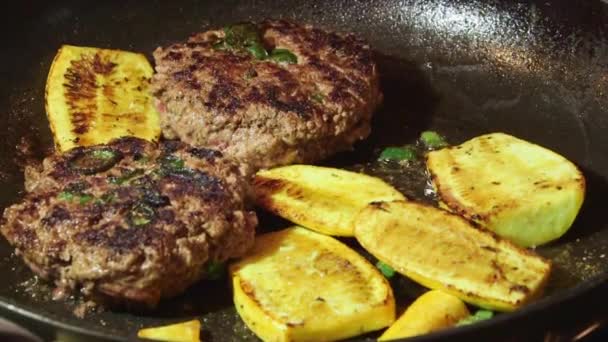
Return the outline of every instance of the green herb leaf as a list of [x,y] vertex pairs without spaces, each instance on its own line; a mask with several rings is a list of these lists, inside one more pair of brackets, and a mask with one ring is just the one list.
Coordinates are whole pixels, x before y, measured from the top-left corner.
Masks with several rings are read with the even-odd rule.
[[226,268],[225,263],[220,262],[216,261],[209,261],[206,267],[206,271],[207,279],[212,280],[218,280],[222,278],[223,278]]
[[114,158],[116,154],[114,151],[105,149],[98,149],[100,150],[95,150],[92,152],[92,156],[95,158],[102,159],[110,159]]
[[152,222],[156,213],[153,208],[146,204],[140,203],[133,208],[129,213],[128,219],[130,224],[134,226],[142,226]]
[[475,312],[475,314],[469,316],[461,320],[457,323],[456,322],[456,326],[460,326],[467,325],[475,323],[492,318],[495,315],[492,311],[480,309]]
[[376,262],[376,266],[386,278],[392,278],[395,274],[395,270],[390,266],[386,264],[381,261]]
[[262,44],[258,43],[254,43],[246,47],[246,50],[250,52],[254,57],[255,58],[259,60],[263,60],[267,58],[268,57],[268,53],[262,45]]
[[420,140],[426,148],[431,150],[440,149],[448,146],[447,142],[446,142],[445,138],[436,132],[432,131],[423,131],[420,136]]
[[74,194],[71,192],[67,191],[63,191],[59,193],[57,198],[61,200],[70,201],[74,198]]
[[183,170],[185,166],[185,161],[180,158],[174,155],[168,155],[161,158],[161,167],[166,170],[169,171],[179,171]]
[[323,103],[325,98],[325,96],[323,94],[319,92],[314,92],[310,97],[312,100],[318,103]]
[[103,203],[111,203],[115,201],[117,196],[116,195],[114,192],[107,192],[101,196],[100,201]]
[[380,155],[379,158],[380,161],[410,161],[416,159],[417,156],[414,148],[410,146],[406,146],[404,147],[389,147],[383,150]]
[[224,40],[229,47],[238,49],[252,44],[261,42],[261,38],[259,33],[255,25],[247,23],[237,24],[225,27],[223,29],[225,36]]
[[113,167],[118,162],[119,162],[122,156],[120,152],[107,148],[98,148],[94,149],[87,149],[73,155],[69,162],[71,168],[83,174],[88,175],[106,171]]
[[80,204],[82,205],[90,202],[95,198],[94,196],[87,194],[83,194],[78,197],[79,203]]
[[219,40],[213,44],[212,47],[213,49],[218,50],[226,50],[228,47],[224,40]]
[[110,183],[118,185],[124,184],[124,183],[129,181],[139,176],[144,174],[144,170],[142,169],[135,169],[128,172],[119,177],[109,176],[108,179]]
[[297,56],[290,51],[286,49],[281,49],[275,48],[270,54],[269,58],[274,61],[278,63],[296,64],[298,61]]
[[151,159],[147,156],[143,156],[138,159],[135,160],[139,163],[140,163],[144,164],[149,162],[150,160]]

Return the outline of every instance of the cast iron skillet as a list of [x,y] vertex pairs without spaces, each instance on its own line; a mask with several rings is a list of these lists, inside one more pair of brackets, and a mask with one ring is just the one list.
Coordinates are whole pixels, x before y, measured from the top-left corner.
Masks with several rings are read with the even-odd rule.
[[[575,311],[597,299],[608,278],[608,218],[601,202],[608,194],[608,109],[608,5],[600,1],[531,1],[527,2],[462,0],[356,1],[275,1],[106,1],[93,4],[74,2],[35,3],[26,0],[19,9],[3,11],[3,52],[0,58],[0,133],[4,142],[0,146],[0,208],[17,201],[23,188],[19,161],[23,158],[14,147],[26,136],[41,156],[52,142],[43,106],[44,83],[53,56],[62,43],[140,51],[149,55],[155,47],[186,38],[190,33],[236,21],[269,18],[289,18],[341,31],[353,31],[368,39],[377,53],[386,105],[375,116],[372,136],[351,152],[330,160],[328,164],[352,167],[373,160],[378,150],[384,146],[412,142],[420,131],[431,128],[445,134],[452,143],[459,143],[478,134],[494,131],[507,132],[555,150],[579,165],[586,175],[588,192],[582,212],[570,232],[557,242],[537,250],[554,261],[555,269],[546,297],[514,313],[469,327],[445,331],[418,339],[463,338],[498,339],[514,335],[517,329],[542,329],[566,322],[574,316],[586,317],[588,311]],[[38,321],[37,330],[48,338],[54,328],[98,338],[117,339],[132,338],[139,327],[201,317],[206,341],[227,341],[253,338],[234,314],[227,282],[201,283],[180,297],[163,303],[157,311],[146,313],[105,312],[78,319],[72,315],[73,302],[50,301],[47,286],[34,278],[3,240],[0,244],[0,314],[26,322]],[[424,289],[404,279],[392,281],[402,308]],[[415,182],[388,172],[379,174],[414,198],[417,192],[407,184]]]

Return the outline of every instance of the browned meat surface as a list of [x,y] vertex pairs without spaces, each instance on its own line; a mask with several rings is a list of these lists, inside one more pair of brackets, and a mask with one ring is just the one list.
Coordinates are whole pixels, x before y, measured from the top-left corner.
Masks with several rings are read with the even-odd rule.
[[255,213],[244,208],[247,186],[242,167],[225,158],[218,151],[192,148],[180,142],[167,141],[158,145],[134,138],[123,138],[104,145],[74,149],[61,156],[56,155],[46,158],[42,167],[28,169],[27,193],[22,201],[6,209],[0,230],[35,273],[56,283],[60,288],[79,289],[90,295],[101,294],[123,302],[145,304],[153,307],[161,298],[174,296],[205,275],[208,265],[242,255],[252,245],[257,221]]
[[250,164],[254,169],[292,163],[310,163],[327,157],[338,151],[349,149],[355,142],[369,135],[371,115],[382,100],[377,72],[369,46],[351,34],[344,35],[283,21],[266,21],[254,27],[266,51],[285,49],[297,56],[297,63],[278,62],[270,58],[260,59],[246,49],[225,48],[226,30],[213,30],[195,35],[185,42],[158,49],[154,52],[157,73],[154,77],[152,86],[158,103],[164,137],[179,139],[193,145],[214,148]]

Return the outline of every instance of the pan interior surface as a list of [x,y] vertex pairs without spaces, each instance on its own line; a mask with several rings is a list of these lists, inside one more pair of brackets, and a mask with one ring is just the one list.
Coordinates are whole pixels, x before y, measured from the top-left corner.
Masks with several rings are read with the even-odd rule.
[[[433,129],[443,134],[455,144],[484,133],[502,131],[550,148],[579,165],[587,179],[587,195],[581,213],[571,230],[559,241],[538,249],[539,253],[551,259],[556,267],[545,298],[532,306],[547,307],[582,285],[606,280],[608,273],[608,216],[603,213],[603,200],[608,194],[608,100],[608,6],[601,1],[576,2],[568,1],[533,1],[522,3],[491,1],[410,0],[406,1],[228,1],[218,2],[178,1],[106,1],[93,7],[80,2],[55,2],[30,11],[27,20],[15,21],[4,52],[0,57],[0,89],[5,96],[0,97],[0,125],[4,142],[0,147],[0,183],[3,189],[0,204],[3,208],[15,202],[23,192],[23,179],[19,164],[24,156],[14,147],[26,145],[41,156],[53,146],[44,109],[44,86],[52,58],[61,44],[68,44],[120,49],[142,52],[150,56],[155,47],[184,39],[192,33],[238,21],[282,18],[300,21],[339,31],[352,31],[367,39],[375,50],[385,99],[383,107],[375,116],[371,136],[357,146],[353,152],[339,155],[326,164],[367,171],[383,178],[411,197],[421,198],[421,176],[414,171],[381,168],[373,161],[383,147],[414,142],[421,130]],[[110,338],[134,337],[138,328],[201,317],[205,341],[256,340],[235,313],[227,281],[200,283],[178,298],[164,302],[157,311],[142,313],[108,311],[91,314],[81,321],[71,313],[77,300],[52,301],[49,286],[35,277],[12,252],[12,248],[3,239],[0,243],[0,301],[4,307],[14,306],[38,316]],[[425,289],[399,276],[392,284],[400,306],[405,306]],[[262,224],[276,225],[271,218],[262,218]]]

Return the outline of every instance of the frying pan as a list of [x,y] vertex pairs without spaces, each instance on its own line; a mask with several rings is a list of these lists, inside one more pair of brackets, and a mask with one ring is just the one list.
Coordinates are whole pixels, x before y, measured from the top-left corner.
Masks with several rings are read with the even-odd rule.
[[[384,146],[413,142],[420,131],[433,128],[446,136],[454,144],[486,132],[503,131],[550,148],[578,164],[586,175],[588,192],[581,213],[571,230],[562,239],[537,251],[554,261],[555,269],[545,297],[512,314],[501,315],[492,320],[417,338],[421,341],[430,339],[519,340],[570,322],[594,323],[591,319],[608,317],[601,298],[608,279],[608,220],[603,203],[608,194],[608,5],[602,1],[494,1],[456,0],[348,1],[182,1],[28,2],[2,12],[2,53],[0,57],[0,137],[0,170],[0,208],[15,202],[23,191],[20,163],[24,157],[15,147],[25,136],[31,150],[41,156],[53,145],[44,110],[44,85],[50,62],[62,43],[146,52],[149,56],[155,47],[183,39],[197,31],[237,21],[284,17],[340,31],[354,31],[369,41],[376,52],[385,99],[384,107],[376,113],[370,138],[356,146],[353,152],[343,154],[325,163],[348,167],[366,164]],[[0,314],[33,328],[48,340],[58,331],[72,334],[86,340],[102,339],[117,340],[134,339],[137,328],[200,317],[206,341],[248,340],[254,338],[235,314],[226,281],[200,283],[178,298],[163,302],[157,311],[142,313],[112,311],[90,314],[79,320],[72,313],[76,300],[51,301],[48,286],[34,277],[3,239],[0,246]],[[425,289],[401,278],[393,281],[400,308],[407,304]],[[411,196],[417,198],[415,180],[381,172],[377,173]],[[272,219],[262,217],[263,224],[272,225]]]

